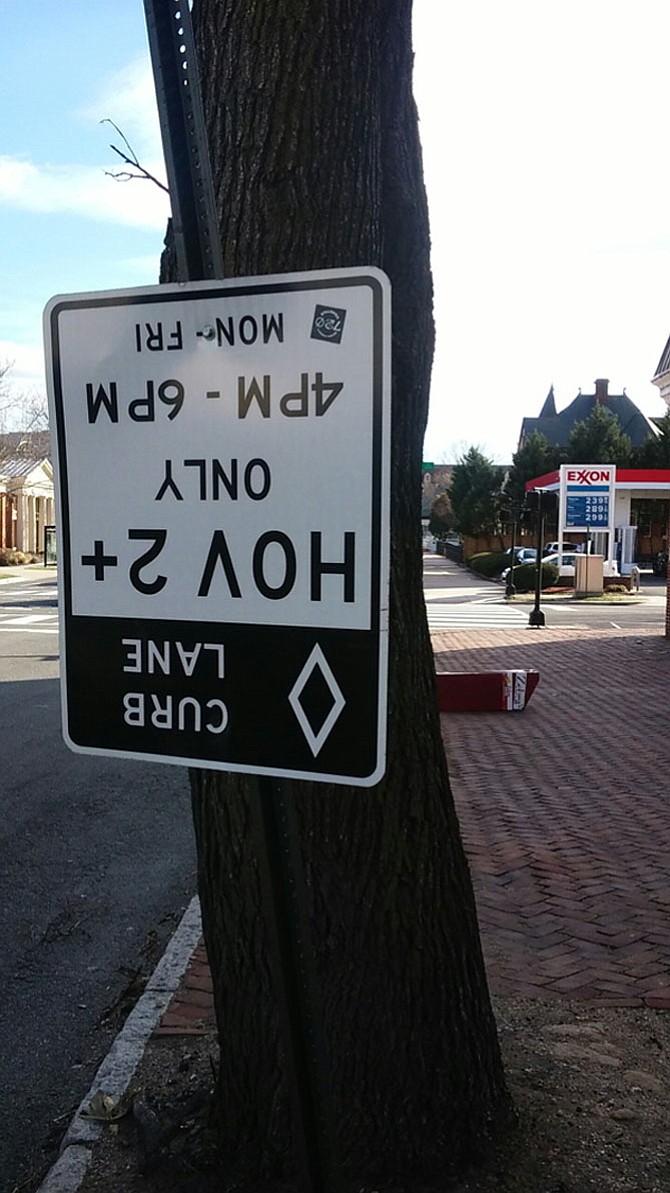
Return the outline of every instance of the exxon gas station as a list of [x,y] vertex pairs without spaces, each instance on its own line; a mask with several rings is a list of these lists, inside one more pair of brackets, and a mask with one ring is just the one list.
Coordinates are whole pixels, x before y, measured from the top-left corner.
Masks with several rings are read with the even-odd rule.
[[532,493],[555,492],[558,496],[558,540],[561,545],[567,532],[573,540],[581,533],[585,549],[602,556],[604,576],[629,575],[636,562],[636,525],[632,523],[631,508],[634,499],[661,500],[670,498],[670,469],[624,469],[611,464],[564,464],[557,470],[526,482],[527,501]]

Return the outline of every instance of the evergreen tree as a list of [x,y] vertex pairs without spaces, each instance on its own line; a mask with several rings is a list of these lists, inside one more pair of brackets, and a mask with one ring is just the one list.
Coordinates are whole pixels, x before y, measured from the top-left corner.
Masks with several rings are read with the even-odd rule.
[[566,454],[566,463],[609,463],[624,467],[629,467],[633,453],[631,438],[623,432],[618,417],[600,403],[595,405],[589,417],[575,424],[570,434]]
[[657,437],[652,432],[646,441],[638,448],[634,450],[632,466],[651,468],[670,469],[670,409],[656,424],[660,433]]
[[505,484],[505,493],[507,509],[513,513],[520,510],[525,500],[525,485],[527,481],[556,470],[561,462],[561,449],[549,445],[545,436],[537,431],[533,431],[523,445],[513,454],[512,463]]
[[504,500],[503,493],[504,469],[494,463],[483,454],[479,448],[473,446],[469,448],[457,463],[448,492],[456,530],[463,535],[474,536],[500,533]]

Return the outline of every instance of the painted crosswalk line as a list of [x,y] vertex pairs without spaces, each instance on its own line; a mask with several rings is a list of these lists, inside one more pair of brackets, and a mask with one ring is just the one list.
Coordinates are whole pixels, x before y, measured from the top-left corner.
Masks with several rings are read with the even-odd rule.
[[486,604],[467,604],[446,606],[427,602],[426,606],[429,628],[435,630],[441,629],[482,628],[510,628],[528,624],[528,611]]
[[42,614],[18,614],[0,611],[0,631],[27,632],[41,632],[58,633],[58,617],[56,613]]

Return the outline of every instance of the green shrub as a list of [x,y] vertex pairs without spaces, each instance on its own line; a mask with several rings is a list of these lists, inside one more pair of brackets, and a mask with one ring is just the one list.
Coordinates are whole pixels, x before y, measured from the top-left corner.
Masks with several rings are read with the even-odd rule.
[[[514,586],[518,592],[531,592],[535,590],[536,584],[536,568],[535,563],[528,563],[514,567]],[[542,566],[542,589],[555,586],[558,580],[559,573],[556,565],[545,562]]]
[[505,567],[509,565],[510,557],[503,551],[495,552],[480,552],[470,557],[467,562],[469,568],[479,574],[487,578],[491,578],[499,575]]

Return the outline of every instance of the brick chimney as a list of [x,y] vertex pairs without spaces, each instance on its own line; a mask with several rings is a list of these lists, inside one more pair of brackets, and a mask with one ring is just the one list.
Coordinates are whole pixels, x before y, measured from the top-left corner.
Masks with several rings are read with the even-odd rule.
[[608,399],[608,391],[609,379],[597,379],[595,382],[595,400],[597,404],[602,403],[607,405]]

